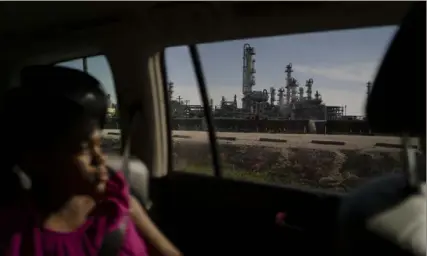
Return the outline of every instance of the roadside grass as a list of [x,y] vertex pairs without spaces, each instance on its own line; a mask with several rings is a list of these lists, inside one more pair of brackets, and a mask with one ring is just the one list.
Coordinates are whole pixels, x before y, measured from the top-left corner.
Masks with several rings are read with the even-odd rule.
[[[257,183],[273,185],[296,185],[301,186],[301,183],[294,184],[286,177],[277,175],[269,171],[251,171],[247,170],[237,169],[230,165],[223,165],[222,168],[223,178],[228,179]],[[212,166],[208,165],[187,165],[184,169],[180,170],[174,170],[177,172],[182,172],[195,174],[200,175],[213,176],[213,170]]]

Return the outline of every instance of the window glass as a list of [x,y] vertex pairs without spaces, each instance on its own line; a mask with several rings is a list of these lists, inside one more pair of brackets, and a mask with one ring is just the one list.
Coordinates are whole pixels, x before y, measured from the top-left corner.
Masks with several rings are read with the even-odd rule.
[[64,62],[56,64],[59,66],[63,66],[80,70],[85,71],[99,80],[102,84],[110,100],[109,107],[107,113],[107,121],[104,127],[104,150],[108,153],[118,153],[120,148],[120,129],[119,125],[118,114],[117,99],[114,86],[112,74],[109,64],[106,57],[102,55],[98,56],[90,57],[83,59],[84,58]]
[[211,159],[211,153],[208,141],[207,128],[204,121],[203,108],[200,103],[201,101],[196,80],[187,47],[185,46],[168,49],[166,51],[166,58],[168,71],[168,77],[172,79],[168,84],[168,90],[170,103],[172,135],[173,139],[173,163],[175,171],[182,171],[205,175],[213,175],[210,163]]
[[[364,118],[364,104],[371,88],[371,81],[397,28],[397,26],[379,27],[228,41],[198,45],[214,116],[215,127],[219,141],[224,177],[280,185],[292,185],[341,191],[348,191],[372,177],[400,170],[402,166],[398,149],[393,147],[401,142],[394,134],[373,134]],[[166,50],[166,61],[168,77],[173,86],[173,92],[171,97],[172,131],[174,138],[175,171],[183,171],[213,175],[205,121],[201,112],[201,102],[195,76],[187,47],[174,47]]]

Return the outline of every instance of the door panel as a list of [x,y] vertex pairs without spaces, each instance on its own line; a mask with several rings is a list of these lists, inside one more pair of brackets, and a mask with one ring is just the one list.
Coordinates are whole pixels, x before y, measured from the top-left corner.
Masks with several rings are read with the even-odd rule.
[[[167,177],[153,181],[152,196],[157,223],[169,238],[187,255],[219,255],[227,253],[232,253],[236,255],[287,255],[291,254],[300,255],[326,252],[332,244],[336,213],[341,196],[337,194],[318,193],[296,189],[269,186],[237,181],[220,179],[204,176],[174,172]],[[279,225],[276,221],[276,215],[280,212],[284,212],[286,225]]]

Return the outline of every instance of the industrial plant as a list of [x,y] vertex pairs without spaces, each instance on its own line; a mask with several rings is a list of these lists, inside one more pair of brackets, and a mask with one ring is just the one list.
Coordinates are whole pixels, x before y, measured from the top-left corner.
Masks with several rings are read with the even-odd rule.
[[[269,89],[253,90],[256,84],[255,54],[255,48],[248,44],[244,44],[243,49],[242,82],[242,87],[241,108],[238,107],[238,100],[237,95],[234,95],[233,100],[229,101],[223,95],[219,105],[215,105],[212,99],[209,101],[215,118],[228,119],[284,120],[360,120],[364,117],[354,116],[346,116],[346,106],[329,106],[324,103],[321,95],[317,89],[313,95],[314,79],[308,77],[303,86],[292,74],[292,63],[287,64],[284,71],[286,75],[284,85],[278,89],[271,87]],[[174,98],[173,91],[174,86],[173,82],[168,82],[168,91],[171,104],[172,118],[200,118],[204,116],[203,106],[199,105],[191,105],[189,101],[184,99],[180,96]],[[367,82],[367,94],[371,89],[371,83]]]

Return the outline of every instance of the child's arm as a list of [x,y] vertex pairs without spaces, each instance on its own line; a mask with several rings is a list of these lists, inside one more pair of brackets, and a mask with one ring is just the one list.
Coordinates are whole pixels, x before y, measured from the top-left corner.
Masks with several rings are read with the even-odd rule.
[[130,198],[130,214],[135,225],[137,229],[141,235],[146,241],[151,255],[168,256],[182,256],[182,254],[162,233],[155,225],[151,220],[147,213],[143,208],[139,202],[132,196]]

